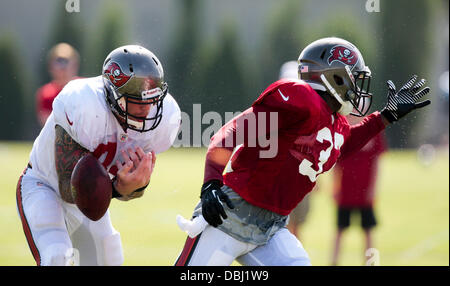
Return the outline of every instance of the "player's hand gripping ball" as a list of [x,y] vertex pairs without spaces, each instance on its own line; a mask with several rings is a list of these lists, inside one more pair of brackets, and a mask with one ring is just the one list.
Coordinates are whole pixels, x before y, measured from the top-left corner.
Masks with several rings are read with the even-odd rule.
[[71,190],[76,204],[83,214],[93,221],[96,221],[103,217],[109,206],[112,195],[112,183],[105,169],[95,157],[90,153],[88,153],[79,160],[75,166],[71,176]]

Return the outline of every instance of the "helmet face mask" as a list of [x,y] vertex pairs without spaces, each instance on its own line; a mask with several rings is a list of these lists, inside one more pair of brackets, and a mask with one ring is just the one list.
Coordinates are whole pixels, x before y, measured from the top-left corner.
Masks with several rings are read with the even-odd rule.
[[[120,107],[117,111],[118,116],[123,119],[126,124],[129,129],[141,132],[149,131],[155,129],[159,124],[162,118],[163,108],[163,101],[167,93],[167,85],[164,85],[165,89],[155,88],[154,90],[146,91],[149,92],[156,93],[154,97],[150,99],[142,99],[137,97],[133,95],[123,94],[117,94],[113,96],[116,103],[114,105]],[[147,116],[140,116],[133,113],[130,109],[130,104],[137,105],[150,105],[150,110]],[[153,112],[154,109],[157,112]]]
[[112,111],[119,120],[126,128],[140,132],[145,132],[155,129],[161,122],[163,110],[163,102],[168,90],[168,85],[164,81],[164,76],[162,67],[159,61],[151,52],[144,48],[139,46],[126,46],[115,49],[108,55],[103,66],[103,79],[106,92],[106,99]]
[[371,73],[369,68],[365,65],[361,54],[357,48],[349,42],[335,37],[317,40],[306,47],[299,56],[298,63],[299,78],[307,82],[315,89],[326,91],[336,99],[341,105],[341,109],[337,111],[344,115],[351,114],[357,116],[364,116],[370,110],[372,94],[369,91],[370,87]]
[[359,117],[365,116],[368,112],[371,106],[372,102],[372,94],[368,91],[370,90],[371,76],[370,72],[364,71],[360,72],[357,72],[355,79],[355,92],[356,98],[352,99],[351,101],[354,106],[356,112],[352,112],[352,115],[361,116]]

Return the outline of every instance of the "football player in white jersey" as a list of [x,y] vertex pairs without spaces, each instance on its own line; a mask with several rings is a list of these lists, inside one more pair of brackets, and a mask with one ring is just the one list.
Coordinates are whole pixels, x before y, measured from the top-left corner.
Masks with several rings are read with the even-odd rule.
[[35,142],[30,155],[30,162],[19,180],[17,188],[17,207],[28,243],[37,265],[121,265],[124,261],[120,235],[111,224],[109,210],[99,221],[93,221],[86,217],[77,207],[72,196],[70,182],[72,171],[78,160],[88,152],[92,153],[107,170],[112,180],[113,188],[113,197],[124,201],[141,197],[150,181],[157,154],[170,148],[178,132],[181,116],[179,106],[168,92],[161,63],[153,53],[143,47],[135,45],[128,45],[113,50],[104,60],[102,76],[74,80],[68,83],[56,98],[53,104],[53,111]]

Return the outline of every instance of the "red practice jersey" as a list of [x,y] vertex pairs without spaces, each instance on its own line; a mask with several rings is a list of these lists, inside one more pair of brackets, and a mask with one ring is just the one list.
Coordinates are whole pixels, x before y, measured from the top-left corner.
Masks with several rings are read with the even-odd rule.
[[[62,86],[54,81],[52,81],[39,88],[36,94],[36,111],[39,117],[40,115],[47,117],[52,111],[52,105],[55,98],[60,93],[64,86]],[[76,77],[72,79],[78,79],[81,77]]]
[[[379,112],[375,112],[363,120],[360,124],[350,127],[345,117],[333,112],[321,96],[306,83],[300,80],[284,79],[271,84],[248,109],[223,126],[212,138],[208,151],[205,169],[205,181],[212,179],[223,179],[224,184],[230,187],[249,203],[282,215],[288,215],[303,198],[309,192],[313,189],[318,176],[332,168],[339,156],[344,156],[364,146],[369,139],[385,128]],[[249,131],[240,133],[240,122],[245,118],[256,118],[256,126],[252,129],[261,130],[266,130],[266,138],[277,135],[277,140],[271,144],[276,144],[276,152],[271,158],[263,157],[261,152],[270,148],[261,144],[252,145],[254,137],[261,137],[260,133],[251,132],[250,124],[245,125]],[[214,161],[209,159],[217,146],[221,146],[234,151],[224,173],[225,166],[218,165]],[[270,123],[276,113],[277,124],[274,128]]]
[[36,95],[36,100],[37,104],[36,105],[38,114],[42,112],[46,114],[48,113],[49,114],[52,110],[52,105],[55,98],[57,96],[64,86],[62,86],[52,81],[39,88]]
[[334,170],[335,174],[335,197],[338,205],[342,207],[369,207],[373,206],[374,200],[376,177],[377,179],[378,163],[379,156],[386,150],[386,144],[384,136],[384,133],[380,133],[372,139],[363,147],[357,152],[348,157],[338,161]]

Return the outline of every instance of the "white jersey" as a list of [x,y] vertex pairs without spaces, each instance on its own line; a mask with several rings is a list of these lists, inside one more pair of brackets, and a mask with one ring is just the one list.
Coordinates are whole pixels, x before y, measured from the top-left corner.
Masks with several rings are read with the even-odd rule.
[[[59,194],[58,185],[58,178],[55,165],[55,125],[59,125],[79,144],[94,154],[108,171],[112,178],[118,170],[114,163],[118,160],[123,161],[120,151],[131,147],[135,148],[140,146],[146,153],[152,151],[160,153],[170,148],[176,137],[179,129],[181,117],[179,106],[170,94],[166,95],[163,102],[163,112],[160,124],[153,130],[141,133],[130,129],[125,132],[111,111],[105,97],[102,76],[73,80],[66,85],[53,102],[53,110],[46,123],[34,143],[30,156],[30,160],[34,174],[51,187]],[[156,113],[156,108],[151,108],[150,117]]]

